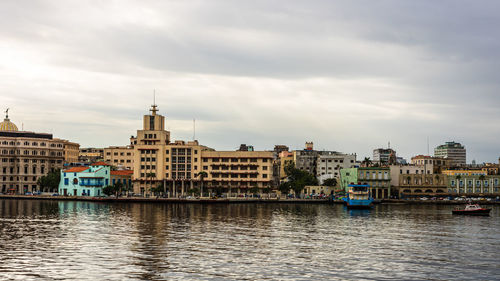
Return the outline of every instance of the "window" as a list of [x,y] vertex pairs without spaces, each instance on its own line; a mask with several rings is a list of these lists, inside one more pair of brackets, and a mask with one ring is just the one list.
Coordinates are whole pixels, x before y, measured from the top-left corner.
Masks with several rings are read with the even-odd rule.
[[70,179],[66,178],[64,180],[64,185],[69,185],[69,180]]

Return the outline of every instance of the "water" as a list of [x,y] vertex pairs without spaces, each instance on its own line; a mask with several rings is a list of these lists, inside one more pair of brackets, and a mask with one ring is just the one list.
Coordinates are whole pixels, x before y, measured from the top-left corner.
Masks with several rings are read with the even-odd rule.
[[467,217],[451,215],[452,206],[428,206],[380,205],[370,211],[349,211],[340,205],[248,204],[226,205],[209,205],[113,204],[88,202],[0,200],[0,279],[41,280],[65,280],[69,279],[88,280],[194,280],[419,280],[500,280],[500,208],[495,206],[490,217]]

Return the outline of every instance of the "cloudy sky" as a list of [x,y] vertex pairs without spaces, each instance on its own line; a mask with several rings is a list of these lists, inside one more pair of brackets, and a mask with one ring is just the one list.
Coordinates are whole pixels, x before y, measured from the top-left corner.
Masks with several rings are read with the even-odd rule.
[[201,143],[219,150],[234,150],[242,143],[252,144],[259,150],[272,149],[275,144],[287,144],[293,149],[302,149],[305,141],[314,141],[315,148],[355,153],[361,157],[371,156],[373,148],[386,147],[389,142],[404,158],[427,153],[427,137],[432,148],[446,141],[458,141],[466,146],[469,160],[496,162],[499,156],[500,122],[500,1],[383,1],[268,1],[191,1],[187,0],[169,1],[35,1],[3,0],[0,4],[0,107],[10,107],[10,119],[25,130],[52,133],[56,136],[78,142],[85,147],[125,145],[142,125],[142,115],[147,114],[155,88],[160,112],[167,117],[167,125],[174,139],[193,139],[193,117],[196,121],[196,137]]

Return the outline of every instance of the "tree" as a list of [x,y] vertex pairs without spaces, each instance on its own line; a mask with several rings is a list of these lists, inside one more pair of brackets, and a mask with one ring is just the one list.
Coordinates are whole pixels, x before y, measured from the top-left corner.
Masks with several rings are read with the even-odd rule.
[[155,187],[153,187],[149,190],[154,194],[152,195],[155,195],[157,199],[164,190],[163,184],[159,184]]
[[152,185],[153,179],[156,175],[155,173],[149,172],[151,173],[146,173],[146,176],[148,180],[149,178],[150,186],[150,192],[153,192],[154,187],[153,189]]
[[325,180],[324,179],[323,185],[332,187],[337,186],[337,179],[335,178],[330,178]]
[[250,191],[250,193],[254,194],[254,195],[258,193],[259,193],[259,188],[256,186],[252,186],[254,187],[251,187],[249,191]]
[[285,171],[288,176],[288,182],[290,187],[295,193],[297,195],[301,194],[305,186],[312,185],[318,185],[318,180],[311,174],[305,171],[296,168],[293,162],[284,167]]
[[271,197],[269,195],[270,191],[271,193],[271,188],[268,186],[266,187],[261,191],[265,194],[267,194],[267,198]]
[[371,162],[370,157],[365,157],[363,161],[362,160],[362,164],[366,167],[368,167],[372,164],[372,160]]
[[281,183],[278,187],[278,190],[283,194],[287,195],[291,189],[291,183],[289,182],[285,182]]
[[122,182],[118,181],[120,182],[115,183],[114,186],[116,198],[118,198],[118,197],[122,192],[123,186]]
[[203,197],[203,187],[204,179],[208,176],[207,172],[203,171],[201,171],[196,175],[200,177],[201,188],[200,195],[201,193],[201,197]]
[[196,196],[199,195],[199,189],[197,188],[192,188],[188,190],[188,193],[191,193],[192,196]]
[[116,187],[114,186],[109,185],[103,188],[103,192],[105,195],[110,196],[116,192]]
[[61,178],[60,168],[55,170],[49,171],[50,172],[46,175],[41,177],[37,180],[37,184],[43,189],[43,188],[47,188],[52,192],[57,191]]

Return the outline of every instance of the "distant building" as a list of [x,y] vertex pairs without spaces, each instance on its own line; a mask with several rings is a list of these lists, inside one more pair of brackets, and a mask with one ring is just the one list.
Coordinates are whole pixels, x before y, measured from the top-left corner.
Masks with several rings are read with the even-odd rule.
[[133,191],[133,187],[132,180],[133,171],[131,170],[112,170],[110,173],[110,181],[111,185],[120,184],[118,183],[122,184],[122,190],[126,192],[128,191],[129,192]]
[[130,146],[111,146],[107,148],[104,148],[104,161],[108,164],[122,170],[124,169],[129,170],[134,170],[134,150],[133,146],[129,145]]
[[274,149],[273,151],[277,154],[275,155],[279,155],[281,152],[285,151],[289,151],[289,147],[285,145],[275,145]]
[[411,164],[414,165],[421,165],[426,166],[431,165],[432,167],[433,173],[440,173],[445,169],[449,168],[451,166],[452,160],[444,158],[424,155],[418,155],[411,158]]
[[451,165],[456,166],[461,166],[466,165],[466,150],[464,146],[459,143],[453,142],[447,142],[443,145],[441,145],[435,148],[434,152],[434,156],[449,159],[451,160]]
[[96,162],[105,160],[104,159],[104,149],[102,148],[80,148],[79,153],[78,161],[82,163],[90,164]]
[[374,163],[385,164],[394,164],[397,162],[396,151],[390,148],[385,149],[383,148],[373,149],[373,161]]
[[241,144],[239,149],[237,150],[240,151],[254,151],[254,147],[251,145]]
[[482,195],[487,195],[500,196],[500,175],[485,175],[471,174],[469,175],[464,175],[448,176],[448,192],[452,194],[477,196]]

